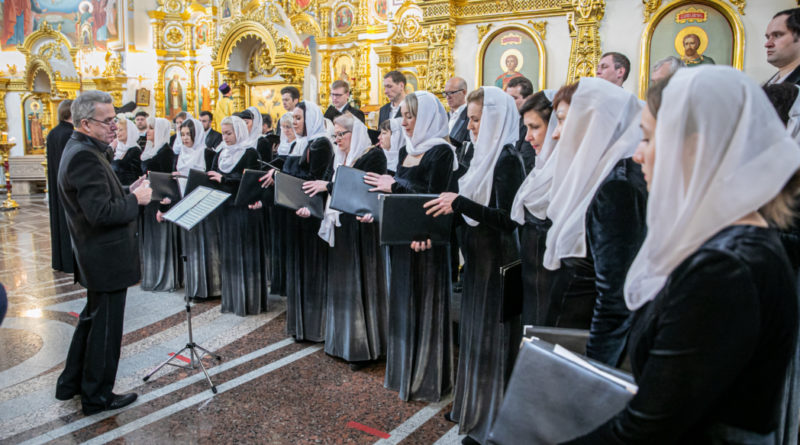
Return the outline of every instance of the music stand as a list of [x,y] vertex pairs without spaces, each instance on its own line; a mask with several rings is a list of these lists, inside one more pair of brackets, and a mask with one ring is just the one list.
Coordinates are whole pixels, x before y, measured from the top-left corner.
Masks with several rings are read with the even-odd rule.
[[[164,214],[164,218],[189,231],[230,197],[230,194],[203,186],[199,186],[182,200],[173,206],[168,212]],[[147,382],[151,376],[167,365],[194,371],[198,364],[203,373],[213,393],[217,394],[217,388],[213,383],[201,359],[204,354],[214,357],[217,361],[221,361],[222,357],[195,343],[193,338],[191,304],[189,296],[185,294],[188,336],[188,343],[179,351],[156,367],[144,377],[143,381]],[[182,365],[172,362],[181,356],[185,351],[189,351],[189,365]]]

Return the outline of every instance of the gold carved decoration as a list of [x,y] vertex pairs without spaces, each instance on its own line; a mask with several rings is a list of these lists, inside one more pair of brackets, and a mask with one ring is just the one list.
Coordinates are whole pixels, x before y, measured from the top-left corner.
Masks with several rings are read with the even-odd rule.
[[745,14],[744,10],[746,5],[746,0],[730,0],[731,4],[732,4],[736,7],[741,15]]
[[184,36],[182,31],[176,26],[168,29],[168,30],[165,36],[165,39],[174,46],[179,45],[183,40]]
[[547,39],[546,38],[546,27],[548,22],[547,21],[535,22],[531,20],[527,21],[531,26],[541,38],[543,40]]
[[595,75],[597,63],[601,54],[598,24],[604,15],[605,5],[605,0],[571,0],[573,12],[570,25],[571,33],[574,37],[571,45],[570,60],[567,82],[572,83],[583,77],[590,77]]
[[701,23],[707,21],[707,14],[704,10],[693,7],[688,7],[690,8],[680,10],[676,13],[675,22],[680,24],[691,23]]
[[65,60],[64,54],[61,50],[61,46],[57,41],[52,41],[41,46],[39,50],[39,54],[43,57],[48,59]]
[[476,25],[478,32],[478,41],[481,42],[485,36],[489,31],[493,25],[491,24],[485,24],[483,25]]
[[250,77],[269,76],[273,74],[274,70],[274,65],[272,61],[272,57],[270,53],[267,45],[262,44],[261,46],[254,51],[249,63]]
[[298,35],[312,35],[318,38],[322,38],[322,31],[320,27],[316,22],[313,17],[306,13],[300,13],[293,15],[290,19],[290,23]]
[[644,21],[645,23],[649,21],[651,16],[656,12],[661,5],[662,0],[642,0],[643,5]]

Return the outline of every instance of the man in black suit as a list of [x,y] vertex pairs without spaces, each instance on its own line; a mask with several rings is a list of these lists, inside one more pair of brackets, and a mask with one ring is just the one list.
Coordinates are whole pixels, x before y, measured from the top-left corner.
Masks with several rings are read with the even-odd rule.
[[444,95],[450,110],[449,117],[449,136],[451,144],[455,147],[457,154],[462,147],[464,142],[469,139],[466,98],[468,88],[465,79],[458,77],[454,77],[445,82]]
[[137,140],[137,144],[142,151],[144,150],[146,143],[146,135],[148,126],[147,121],[149,114],[143,110],[136,113],[134,120],[136,126],[139,133],[139,136]]
[[199,119],[204,129],[207,133],[205,141],[206,147],[207,147],[216,151],[217,147],[221,144],[222,140],[221,132],[218,132],[212,128],[213,116],[212,112],[206,111],[201,111]]
[[139,179],[126,190],[118,180],[109,163],[108,144],[115,138],[116,124],[111,95],[100,91],[85,91],[72,103],[71,112],[76,127],[65,149],[58,172],[58,191],[64,206],[76,261],[75,280],[87,289],[87,303],[81,314],[71,343],[64,370],[57,382],[56,399],[67,400],[80,393],[84,415],[88,415],[124,407],[137,399],[136,393],[120,395],[112,393],[120,355],[127,287],[136,284],[140,279],[137,221],[139,207],[150,203],[152,191],[146,181]]
[[349,112],[363,123],[365,119],[364,113],[350,104],[350,85],[345,81],[341,80],[337,80],[332,83],[330,95],[331,99],[331,104],[327,109],[324,115],[324,117],[332,121],[340,115]]
[[384,76],[383,81],[384,93],[390,101],[379,109],[379,125],[387,119],[401,117],[400,110],[400,105],[405,97],[406,77],[398,71],[390,71]]
[[[527,98],[533,94],[533,87],[531,81],[524,77],[517,77],[510,80],[507,86],[506,92],[513,97],[519,110]],[[535,151],[529,142],[525,140],[527,129],[521,116],[519,126],[520,127],[519,138],[515,147],[517,151],[522,157],[526,174],[527,174],[533,169],[535,162]]]
[[766,33],[767,41],[765,45],[767,52],[767,61],[778,69],[778,72],[769,79],[765,84],[782,83],[786,82],[800,85],[800,7],[779,12],[775,15],[768,25]]
[[73,100],[67,99],[59,104],[57,112],[60,123],[48,133],[46,144],[48,196],[50,217],[51,251],[52,268],[67,273],[73,273],[73,257],[70,236],[63,207],[59,198],[57,182],[58,171],[64,149],[74,130],[72,122],[70,107]]
[[[283,108],[289,113],[293,113],[293,111],[299,102],[300,98],[300,92],[296,87],[292,86],[282,87],[281,92],[281,99]],[[276,128],[276,134],[280,136],[281,132],[280,124]]]

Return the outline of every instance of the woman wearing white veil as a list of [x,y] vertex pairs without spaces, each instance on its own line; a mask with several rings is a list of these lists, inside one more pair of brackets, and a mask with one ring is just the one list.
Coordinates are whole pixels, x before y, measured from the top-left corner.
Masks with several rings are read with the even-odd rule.
[[221,123],[222,143],[215,159],[211,170],[207,173],[210,179],[220,183],[220,189],[232,195],[218,210],[221,214],[220,221],[221,296],[221,312],[230,312],[242,316],[261,313],[268,311],[268,266],[266,258],[266,245],[262,235],[262,223],[260,214],[249,210],[246,205],[235,206],[235,198],[245,169],[258,169],[258,153],[248,143],[247,126],[243,120],[235,116],[228,116]]
[[650,193],[647,209],[648,234],[625,280],[625,301],[635,313],[630,336],[631,363],[638,390],[625,409],[590,433],[570,443],[681,443],[776,444],[786,368],[797,345],[798,303],[788,259],[771,224],[783,226],[790,222],[799,185],[800,150],[783,128],[761,89],[744,74],[729,67],[706,66],[678,70],[665,86],[657,83],[648,93],[648,105],[642,114],[644,138],[635,156],[641,162]]
[[112,145],[114,152],[114,157],[111,163],[112,168],[123,185],[129,185],[136,181],[142,175],[141,166],[141,155],[142,151],[138,145],[138,131],[135,124],[130,120],[124,117],[118,117],[117,132],[117,138]]
[[459,434],[467,434],[469,438],[480,443],[486,443],[491,425],[501,405],[515,350],[519,346],[520,316],[505,319],[501,267],[517,260],[519,256],[515,222],[510,219],[511,206],[517,191],[525,177],[524,162],[515,147],[519,134],[519,115],[514,99],[499,88],[487,86],[471,92],[467,97],[467,117],[474,153],[468,169],[458,182],[459,193],[444,192],[436,199],[425,204],[434,216],[456,212],[460,223],[466,224],[461,244],[465,260],[459,329],[459,358],[451,419],[459,423]]
[[[372,223],[372,215],[355,216],[330,209],[330,197],[318,235],[330,245],[327,274],[325,353],[349,361],[351,369],[358,370],[371,361],[377,360],[385,354],[387,317],[387,293],[383,252],[379,244],[379,234],[377,225]],[[335,155],[332,167],[331,181],[311,181],[304,184],[307,193],[331,192],[340,167],[345,166],[368,172],[382,174],[386,173],[386,158],[381,148],[372,148],[366,125],[347,112],[334,118]]]
[[[146,206],[141,213],[140,240],[140,254],[142,265],[142,274],[141,289],[149,291],[172,291],[181,287],[182,275],[182,263],[180,259],[179,240],[177,227],[171,223],[158,223],[158,211],[166,211],[168,207],[168,200],[161,203],[157,202],[152,202]],[[149,118],[145,149],[141,156],[143,172],[149,172],[172,173],[174,165],[175,156],[169,144],[170,130],[170,124],[168,120],[161,118]]]
[[[215,212],[208,216],[190,231],[181,230],[181,247],[186,260],[184,266],[184,281],[185,293],[187,297],[204,299],[221,295],[220,247],[219,232],[219,212]],[[177,162],[177,173],[186,177],[192,169],[206,172],[212,168],[215,152],[211,149],[206,148],[205,139],[202,123],[198,120],[190,118],[184,121],[179,128],[178,136],[181,140],[181,149]],[[178,178],[182,194],[186,184],[186,179]]]
[[[318,235],[320,220],[316,218],[311,218],[308,209],[303,208],[294,213],[287,214],[287,248],[288,252],[287,277],[287,333],[299,341],[303,340],[321,342],[325,339],[326,285],[327,262],[329,247]],[[308,101],[298,102],[294,112],[294,128],[297,138],[292,149],[283,166],[284,173],[309,181],[331,179],[327,176],[333,157],[333,148],[325,127],[323,115],[318,105]]]
[[[450,325],[450,272],[449,245],[423,249],[423,243],[414,242],[410,249],[404,246],[391,246],[390,251],[391,266],[386,376],[383,386],[399,392],[401,400],[438,401],[450,391],[453,383],[453,342]],[[418,91],[406,96],[401,105],[402,123],[405,133],[405,144],[399,152],[396,176],[368,173],[364,181],[373,186],[373,190],[388,193],[441,193],[447,190],[452,172],[457,168],[453,147],[444,139],[448,133],[448,119],[442,103],[430,92]]]

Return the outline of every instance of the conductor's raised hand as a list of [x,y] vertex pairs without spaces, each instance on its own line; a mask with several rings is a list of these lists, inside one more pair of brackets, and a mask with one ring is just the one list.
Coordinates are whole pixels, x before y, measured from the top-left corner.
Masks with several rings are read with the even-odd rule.
[[171,204],[171,199],[168,197],[164,197],[160,202],[160,204],[165,205]]
[[218,172],[214,171],[208,171],[207,174],[210,180],[215,181],[219,183],[221,183],[222,178],[222,174]]
[[270,169],[266,174],[259,178],[259,182],[261,182],[261,186],[262,188],[266,188],[274,184],[274,177],[275,169]]
[[143,175],[139,177],[129,186],[129,191],[132,193],[139,188],[146,179],[146,175]]
[[391,186],[396,182],[392,176],[388,175],[382,175],[372,172],[368,172],[364,177],[364,182],[369,185],[373,187],[368,191],[372,192],[376,192],[378,191],[386,193],[392,193]]
[[150,203],[152,194],[152,190],[149,185],[149,181],[143,180],[136,189],[132,192],[136,197],[138,205],[144,206]]
[[362,223],[373,223],[374,221],[373,215],[371,213],[367,213],[362,216],[356,216],[357,221],[361,222]]
[[453,213],[452,203],[458,196],[458,194],[450,192],[443,192],[439,197],[429,201],[422,206],[427,209],[426,214],[436,217]]
[[430,239],[426,240],[428,241],[416,241],[412,242],[410,246],[413,251],[417,252],[423,252],[427,250],[432,248],[432,243]]
[[261,209],[263,206],[262,201],[258,201],[256,202],[248,205],[248,208],[252,210],[254,210]]
[[312,215],[311,214],[310,210],[306,207],[302,207],[296,211],[296,215],[303,218],[308,218]]
[[304,193],[312,197],[319,193],[327,191],[328,182],[320,180],[316,180],[312,181],[308,181],[304,182],[302,186]]

